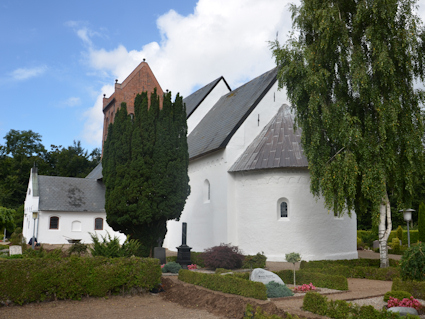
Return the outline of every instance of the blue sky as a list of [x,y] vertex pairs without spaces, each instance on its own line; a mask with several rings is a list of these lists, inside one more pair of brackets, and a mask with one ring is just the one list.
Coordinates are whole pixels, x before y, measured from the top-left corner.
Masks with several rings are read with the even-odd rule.
[[122,82],[145,57],[163,89],[187,96],[195,90],[220,76],[224,76],[233,89],[272,68],[274,64],[267,41],[275,40],[277,31],[280,42],[284,42],[291,27],[290,15],[287,4],[298,1],[278,0],[232,0],[136,1],[82,0],[66,1],[0,0],[0,41],[1,45],[0,62],[0,144],[4,144],[3,137],[11,130],[31,130],[42,135],[42,142],[49,150],[51,144],[68,147],[75,140],[80,140],[84,148],[90,151],[101,146],[102,118],[101,101],[103,94],[112,95],[115,78]]

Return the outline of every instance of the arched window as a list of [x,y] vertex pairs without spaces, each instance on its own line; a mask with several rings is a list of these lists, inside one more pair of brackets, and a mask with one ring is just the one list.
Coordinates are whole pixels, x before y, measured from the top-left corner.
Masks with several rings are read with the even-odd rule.
[[103,230],[103,218],[96,218],[95,221],[95,230]]
[[206,179],[204,183],[204,202],[209,202],[211,197],[210,182]]
[[80,221],[74,221],[72,222],[71,231],[80,231],[82,230],[81,223]]
[[49,229],[58,229],[59,227],[59,217],[55,216],[52,216],[51,218],[50,216]]
[[287,199],[286,198],[282,198],[278,200],[277,205],[277,212],[278,218],[285,218],[285,219],[289,217],[289,203]]

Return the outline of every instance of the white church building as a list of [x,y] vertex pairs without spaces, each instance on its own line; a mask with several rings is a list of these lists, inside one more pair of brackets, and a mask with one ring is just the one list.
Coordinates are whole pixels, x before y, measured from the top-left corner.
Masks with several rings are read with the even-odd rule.
[[[182,242],[182,222],[187,222],[187,244],[195,251],[199,252],[222,243],[238,246],[244,254],[264,253],[270,261],[284,261],[286,253],[299,252],[303,260],[344,259],[358,259],[356,239],[356,215],[336,217],[333,212],[325,209],[323,200],[314,198],[310,192],[310,181],[307,160],[304,156],[300,141],[301,130],[294,131],[293,120],[284,90],[278,90],[276,67],[232,91],[222,76],[184,99],[187,113],[189,157],[189,172],[191,191],[179,221],[169,221],[163,246],[175,252]],[[84,242],[92,242],[88,232],[117,235],[124,239],[123,235],[115,232],[107,225],[104,207],[104,189],[100,164],[87,178],[42,177],[31,174],[25,205],[24,235],[27,239],[32,237],[32,211],[40,211],[40,218],[37,227],[38,241],[42,243],[64,243],[67,238],[80,239]],[[152,83],[159,86],[146,62],[142,62],[122,84],[116,82],[116,93],[109,98],[104,98],[105,125],[113,121],[120,95],[134,96],[121,91],[135,86],[128,84],[136,78],[143,86]],[[49,188],[49,198],[43,197]],[[59,217],[56,228],[55,217]],[[99,229],[101,221],[104,228]]]

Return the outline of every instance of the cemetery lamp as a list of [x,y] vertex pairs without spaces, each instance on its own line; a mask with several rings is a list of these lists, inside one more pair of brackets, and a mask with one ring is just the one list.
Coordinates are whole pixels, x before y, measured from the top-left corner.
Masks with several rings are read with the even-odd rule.
[[32,248],[34,251],[35,247],[34,249],[35,235],[35,224],[36,220],[38,217],[38,212],[34,212],[33,211],[32,216],[34,220],[33,234],[32,241]]
[[410,249],[410,236],[409,227],[409,223],[412,219],[412,214],[415,210],[408,208],[410,209],[407,209],[403,210],[403,215],[404,219],[407,223],[407,228],[408,242],[408,246]]

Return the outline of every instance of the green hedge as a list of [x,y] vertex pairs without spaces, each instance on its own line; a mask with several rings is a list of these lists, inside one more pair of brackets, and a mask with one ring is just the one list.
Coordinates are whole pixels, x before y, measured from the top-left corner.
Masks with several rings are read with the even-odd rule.
[[413,298],[421,299],[425,299],[425,282],[413,281],[402,281],[402,280],[398,278],[393,280],[391,291],[405,291],[410,293],[415,297]]
[[85,295],[100,297],[112,293],[124,292],[132,288],[140,288],[150,290],[160,283],[162,272],[157,259],[131,257],[127,258],[83,257],[72,257],[60,259],[45,259],[37,258],[9,260],[0,260],[0,302],[8,300],[18,304],[54,299],[80,299]]
[[323,274],[334,275],[339,275],[343,276],[347,278],[362,278],[376,280],[381,280],[390,281],[394,279],[400,277],[400,269],[397,267],[380,268],[372,267],[359,267],[340,266],[330,266],[323,268],[304,268],[303,271],[318,272]]
[[376,310],[373,306],[357,306],[343,300],[328,301],[326,297],[314,292],[307,292],[303,300],[303,310],[327,317],[339,319],[351,318],[374,319],[381,319],[412,318],[419,318],[416,316],[407,315],[407,317],[403,317],[396,313],[389,312],[385,310],[381,311]]
[[[331,260],[311,261],[307,262],[302,260],[300,264],[300,269],[315,268],[326,268],[334,266],[362,267],[373,267],[380,268],[380,259],[352,259],[350,260]],[[399,260],[389,259],[389,267],[397,267],[399,264]]]
[[[357,233],[357,237],[361,238],[364,243],[371,235],[371,231],[358,230]],[[411,243],[417,243],[419,239],[419,235],[418,230],[410,230],[410,239]],[[407,230],[403,230],[402,237],[402,243],[403,245],[407,245],[408,241],[407,236]],[[396,230],[392,230],[390,234],[388,239],[388,243],[389,243],[393,240],[392,239],[397,237],[397,235]],[[376,240],[378,239],[377,237]]]
[[257,299],[266,300],[267,298],[267,291],[266,287],[263,283],[251,281],[239,278],[238,276],[228,275],[208,274],[187,270],[180,270],[178,279],[185,282],[201,286],[205,288],[213,290]]
[[[317,287],[333,289],[342,290],[348,290],[348,282],[346,277],[339,275],[334,275],[324,274],[317,272],[301,270],[296,271],[296,283],[301,285],[306,284],[312,283]],[[286,284],[293,284],[293,270],[283,270],[281,271],[275,272],[283,281]]]

